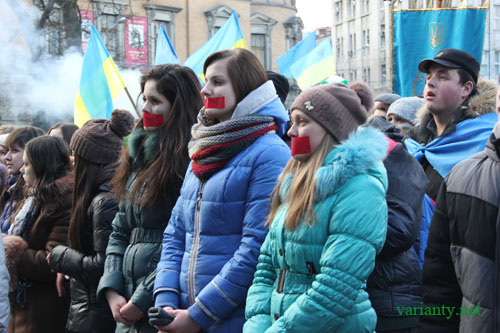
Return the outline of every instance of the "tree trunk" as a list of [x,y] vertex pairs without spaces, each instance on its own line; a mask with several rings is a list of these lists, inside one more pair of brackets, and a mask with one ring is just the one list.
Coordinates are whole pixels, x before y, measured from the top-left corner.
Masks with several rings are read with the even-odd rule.
[[81,50],[81,21],[78,15],[79,9],[77,4],[77,0],[58,0],[61,7],[63,23],[64,30],[66,34],[66,44],[68,48],[73,47]]

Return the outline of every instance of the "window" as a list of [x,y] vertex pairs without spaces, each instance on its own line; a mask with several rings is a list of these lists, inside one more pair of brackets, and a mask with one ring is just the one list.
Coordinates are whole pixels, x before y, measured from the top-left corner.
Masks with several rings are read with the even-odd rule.
[[50,15],[46,22],[45,31],[46,48],[46,52],[53,55],[61,55],[63,51],[63,30],[61,12],[59,8],[55,8],[50,14]]
[[387,72],[386,71],[386,65],[381,65],[381,85],[384,86],[386,85]]
[[371,70],[372,69],[368,68],[367,73],[366,83],[369,84],[371,84]]
[[500,53],[499,51],[495,51],[494,56],[495,74],[495,76],[498,76],[500,73]]
[[370,43],[369,34],[369,30],[363,30],[362,33],[362,48],[367,48]]
[[111,57],[117,62],[118,56],[118,51],[117,30],[118,24],[117,19],[117,15],[103,14],[99,16],[100,24],[99,23],[100,29],[100,34],[107,49]]
[[385,24],[382,24],[380,27],[380,43],[382,48],[386,47],[385,46],[386,41],[385,34]]
[[261,62],[265,67],[266,61],[266,36],[263,34],[251,34],[251,48],[253,52]]
[[494,7],[494,29],[496,30],[500,30],[500,6],[496,5]]
[[352,82],[356,81],[356,72],[355,70],[351,70],[350,73],[349,82]]
[[341,38],[337,38],[336,41],[336,57],[337,59],[341,57]]
[[335,3],[335,14],[336,22],[338,23],[342,21],[343,17],[343,2],[341,1],[339,1]]
[[349,51],[349,56],[352,56],[353,54],[354,47],[353,40],[353,35],[351,35],[353,34],[349,35],[349,48],[348,53]]
[[349,16],[350,18],[355,17],[356,13],[356,9],[355,0],[351,0],[349,4]]
[[369,11],[369,0],[362,0],[362,13],[368,13]]

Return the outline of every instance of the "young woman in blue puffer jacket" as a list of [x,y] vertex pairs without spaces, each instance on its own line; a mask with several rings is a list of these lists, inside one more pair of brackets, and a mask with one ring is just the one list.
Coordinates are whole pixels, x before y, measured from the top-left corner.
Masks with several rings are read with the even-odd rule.
[[389,145],[383,134],[372,128],[358,128],[366,119],[373,102],[370,89],[364,83],[356,83],[349,87],[337,82],[312,88],[302,93],[293,103],[291,116],[293,124],[288,133],[292,140],[292,159],[287,165],[273,193],[271,212],[267,220],[270,230],[262,247],[254,280],[247,297],[245,332],[373,332],[376,324],[376,315],[365,290],[367,279],[374,267],[376,254],[382,249],[385,240],[387,225],[387,207],[385,199],[387,187],[387,177],[382,161]]
[[244,314],[246,296],[254,274],[260,248],[267,234],[265,224],[268,201],[279,175],[290,157],[290,150],[280,138],[284,133],[288,115],[277,95],[272,81],[267,81],[266,72],[255,55],[245,49],[233,49],[214,53],[204,62],[205,85],[201,92],[206,102],[198,117],[198,122],[192,129],[192,138],[189,151],[192,161],[187,171],[181,193],[164,234],[161,259],[158,265],[154,291],[155,303],[175,315],[175,320],[169,325],[159,327],[160,332],[198,332],[201,328],[205,332],[230,333],[241,332],[245,319]]

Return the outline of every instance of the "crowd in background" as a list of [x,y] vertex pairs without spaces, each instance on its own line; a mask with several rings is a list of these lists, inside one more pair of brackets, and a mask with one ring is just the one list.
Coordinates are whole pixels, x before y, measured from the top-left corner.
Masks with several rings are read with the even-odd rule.
[[[401,97],[396,94],[373,95],[371,88],[364,82],[347,83],[332,79],[302,92],[292,103],[288,113],[284,106],[289,87],[287,79],[277,73],[266,72],[254,54],[241,48],[216,52],[204,61],[204,85],[190,68],[179,65],[154,66],[142,75],[140,85],[144,103],[140,120],[125,110],[114,110],[109,119],[90,119],[80,128],[70,123],[56,123],[46,134],[41,128],[0,126],[0,230],[0,331],[17,332],[489,332],[500,331],[500,247],[496,238],[500,233],[500,127],[497,123],[500,110],[498,83],[479,78],[479,62],[466,52],[448,48],[419,63],[419,70],[428,75],[422,97]],[[174,317],[170,324],[151,326],[148,320],[148,309],[159,306]]]

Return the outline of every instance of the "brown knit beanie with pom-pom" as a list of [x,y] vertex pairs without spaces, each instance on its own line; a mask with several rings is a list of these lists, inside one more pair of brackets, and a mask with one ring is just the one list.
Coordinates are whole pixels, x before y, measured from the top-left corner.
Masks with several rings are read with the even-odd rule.
[[74,153],[95,164],[107,164],[116,162],[119,158],[122,150],[123,138],[131,133],[135,120],[130,112],[123,110],[113,110],[110,120],[102,119],[92,119],[88,121],[78,130],[74,134],[70,143],[70,147]]
[[369,110],[373,107],[373,95],[369,86],[361,82],[355,82],[349,86],[339,83],[334,83],[317,86],[306,90],[297,97],[291,106],[291,110],[299,110],[305,113],[313,119],[320,125],[339,142],[348,138],[349,133],[353,131],[367,120]]

